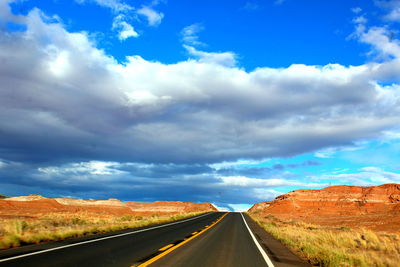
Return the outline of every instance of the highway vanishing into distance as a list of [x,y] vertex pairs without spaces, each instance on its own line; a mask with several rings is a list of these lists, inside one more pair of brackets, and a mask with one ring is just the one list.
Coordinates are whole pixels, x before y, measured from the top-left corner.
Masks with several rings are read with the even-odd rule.
[[0,266],[55,266],[59,267],[66,266],[182,266],[188,267],[205,266],[270,266],[310,266],[296,256],[279,242],[274,239],[244,213],[233,213],[214,212],[172,223],[131,230],[127,230],[81,238],[28,246],[0,251]]

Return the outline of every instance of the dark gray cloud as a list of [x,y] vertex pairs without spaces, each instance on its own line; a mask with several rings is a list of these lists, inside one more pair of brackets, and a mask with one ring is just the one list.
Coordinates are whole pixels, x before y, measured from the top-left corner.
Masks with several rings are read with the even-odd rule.
[[216,171],[218,175],[231,176],[238,175],[242,176],[255,177],[262,177],[266,175],[267,174],[271,174],[273,170],[271,168],[267,167],[248,167],[242,168],[244,167],[240,168],[223,168]]
[[206,173],[213,173],[214,169],[207,165],[203,164],[152,164],[148,165],[140,164],[135,164],[131,163],[129,164],[125,164],[117,168],[120,170],[128,172],[132,175],[142,177],[147,177],[152,178],[156,177],[163,178],[172,178],[177,175],[185,174],[190,175],[194,175]]
[[274,164],[271,166],[255,166],[247,165],[249,166],[244,165],[236,166],[235,165],[231,166],[227,166],[215,169],[214,170],[215,175],[229,176],[244,176],[257,178],[258,177],[268,177],[275,174],[288,169],[292,169],[308,167],[313,166],[319,166],[323,164],[319,161],[313,160],[308,160],[300,163],[284,164]]
[[319,166],[323,164],[315,160],[309,160],[298,164],[276,164],[271,168],[278,170],[292,169],[305,167],[312,166]]
[[[291,186],[318,187],[322,184],[298,182],[292,174],[286,174],[275,171],[274,178],[265,177],[261,170],[273,170],[269,168],[245,168],[236,172],[226,172],[228,168],[220,169],[211,165],[189,164],[158,164],[126,163],[95,161],[63,164],[55,166],[45,166],[37,163],[32,164],[3,161],[0,165],[0,187],[10,195],[33,194],[39,193],[49,197],[69,196],[90,199],[103,199],[112,197],[127,201],[140,201],[173,200],[201,202],[211,201],[219,206],[225,206],[232,204],[253,203],[271,199],[280,194],[273,188]],[[254,176],[263,178],[250,178]]]

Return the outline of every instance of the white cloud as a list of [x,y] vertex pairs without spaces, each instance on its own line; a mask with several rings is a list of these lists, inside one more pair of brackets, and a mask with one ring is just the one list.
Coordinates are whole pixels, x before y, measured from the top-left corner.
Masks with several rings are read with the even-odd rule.
[[267,179],[251,178],[243,176],[217,176],[221,181],[221,185],[225,186],[234,187],[232,186],[245,187],[255,188],[266,187],[270,187],[291,186],[295,186],[314,187],[318,187],[322,186],[321,184],[311,183],[304,183],[293,180],[281,179]]
[[269,160],[267,159],[257,160],[242,159],[235,161],[225,161],[217,163],[212,164],[208,165],[214,169],[218,170],[226,168],[236,167],[245,166],[256,165],[267,162]]
[[98,5],[104,7],[109,8],[115,12],[124,12],[134,10],[134,8],[128,4],[127,5],[124,1],[118,0],[75,0],[76,3],[82,4],[90,2],[96,3]]
[[357,18],[356,16],[353,20],[353,23],[359,24],[363,24],[367,23],[367,19],[363,16],[359,16]]
[[[284,194],[284,193],[272,189],[260,188],[257,188],[253,189],[254,193],[255,196],[262,201],[268,201],[272,200],[278,196]],[[322,187],[326,186],[326,184],[322,184],[318,186],[316,187]]]
[[375,3],[380,7],[384,9],[387,13],[383,18],[388,21],[396,22],[400,22],[400,1],[398,0],[386,0],[382,1],[380,0],[376,0]]
[[400,183],[400,174],[392,172],[385,171],[378,167],[370,166],[366,167],[360,169],[359,172],[348,173],[334,174],[324,174],[317,177],[312,177],[312,179],[320,181],[325,180],[338,181],[340,184],[349,183],[354,185],[365,186],[377,185],[389,183]]
[[359,150],[364,148],[367,144],[366,142],[357,142],[350,146],[341,146],[335,147],[325,148],[314,153],[314,156],[320,158],[333,158],[337,153],[350,151],[354,151]]
[[244,212],[248,210],[253,205],[249,204],[227,204],[229,207],[233,209],[233,211],[238,212]]
[[114,18],[112,29],[118,31],[118,36],[119,40],[123,41],[131,37],[137,37],[140,35],[135,31],[134,27],[125,21],[124,22],[124,17],[123,15],[119,15]]
[[260,7],[257,3],[253,2],[246,2],[243,8],[244,9],[254,11],[252,10],[256,10],[260,8]]
[[[236,66],[236,56],[230,52],[220,53],[204,52],[186,44],[192,59],[170,64],[145,60],[139,56],[127,57],[122,65],[92,43],[85,32],[67,32],[61,23],[44,21],[39,10],[34,10],[22,18],[26,23],[27,32],[1,32],[0,60],[6,64],[0,65],[0,77],[2,84],[0,91],[0,140],[7,145],[21,143],[20,138],[27,142],[25,148],[15,147],[2,151],[1,157],[16,157],[20,154],[24,157],[78,157],[82,161],[97,158],[108,162],[110,157],[117,161],[166,162],[209,162],[235,161],[239,158],[256,159],[291,156],[332,147],[348,146],[359,140],[371,139],[382,136],[382,132],[390,131],[400,123],[400,88],[396,86],[383,86],[380,82],[390,79],[393,84],[399,84],[400,60],[392,59],[379,63],[370,63],[358,66],[344,66],[337,64],[314,66],[298,64],[283,68],[259,68],[249,72]],[[39,155],[34,150],[45,151]]]
[[363,10],[359,7],[355,7],[351,9],[352,12],[356,14],[358,14]]
[[234,67],[236,64],[236,57],[235,53],[231,52],[207,52],[198,50],[192,46],[184,45],[184,47],[188,52],[191,56],[193,56],[199,60],[199,62],[204,63],[215,64],[227,67]]
[[158,26],[161,22],[164,17],[164,14],[156,11],[153,7],[159,4],[159,1],[153,1],[148,5],[140,8],[136,8],[122,0],[75,0],[76,2],[81,4],[88,3],[94,3],[100,6],[111,9],[115,16],[114,21],[113,19],[112,29],[117,31],[119,40],[123,41],[129,38],[134,37],[138,37],[139,35],[132,24],[130,22],[131,18],[139,15],[145,17],[149,26]]
[[135,12],[138,12],[136,13],[143,16],[147,19],[149,26],[158,26],[161,22],[164,17],[164,14],[160,12],[155,11],[151,6],[143,6]]
[[319,151],[318,151],[314,153],[314,156],[320,158],[332,158],[335,151],[331,151],[328,149],[324,149]]
[[393,140],[399,140],[400,138],[400,131],[385,131],[384,133],[383,131],[383,136],[382,138],[383,142],[387,142]]
[[[366,26],[367,20],[364,16],[359,16],[352,20],[356,27],[355,32],[350,36],[357,39],[361,42],[371,45],[372,49],[372,52],[383,58],[400,58],[400,41],[394,38],[394,32],[387,27],[379,27],[375,26],[369,28]],[[390,1],[384,4],[381,1],[377,1],[378,4],[388,7],[391,7],[391,13],[387,16],[391,16],[395,20],[396,15],[400,7],[400,1]]]
[[121,0],[74,0],[81,4],[88,3],[86,2],[94,3],[100,6],[111,9],[115,15],[112,25],[112,29],[118,33],[118,40],[123,41],[129,38],[134,37],[134,38],[139,37],[138,33],[132,25],[128,22],[128,18],[132,16],[128,14],[135,12],[135,8]]
[[201,24],[197,23],[186,27],[181,31],[183,46],[186,50],[190,56],[194,57],[200,61],[198,62],[214,64],[229,67],[233,67],[237,64],[236,58],[236,54],[232,52],[207,52],[199,50],[194,47],[199,46],[204,46],[205,44],[199,41],[198,34],[201,31],[205,29]]
[[121,166],[121,164],[116,162],[89,161],[89,162],[72,163],[63,166],[55,167],[49,167],[39,168],[38,171],[47,174],[51,175],[70,174],[81,174],[86,175],[84,174],[97,175],[116,175],[126,173],[115,168]]
[[[57,51],[57,49],[54,49],[54,59],[53,57],[49,62],[49,67],[52,73],[57,76],[61,76],[67,73],[70,68],[69,59],[69,52],[64,50],[65,51]],[[53,53],[53,52],[51,52],[52,48],[51,47],[48,49],[50,54],[51,53]]]
[[182,41],[186,44],[192,46],[204,45],[203,43],[199,41],[198,33],[204,30],[204,26],[203,25],[199,23],[195,23],[195,24],[190,25],[183,28],[181,32],[182,37]]
[[218,209],[218,211],[229,211],[229,209],[225,207],[219,206],[213,203],[211,203],[214,207]]
[[390,13],[385,16],[385,17],[387,20],[399,22],[400,20],[400,7],[396,7],[398,8],[393,9]]
[[382,172],[382,169],[375,167],[364,167],[360,169],[363,171],[368,172]]
[[0,1],[0,31],[4,25],[8,22],[21,23],[25,23],[25,17],[23,16],[14,15],[11,13],[11,9],[9,5],[11,3],[15,2],[15,0],[4,0]]
[[400,58],[400,43],[397,39],[392,39],[391,33],[388,29],[381,27],[373,27],[367,31],[362,33],[360,37],[361,42],[367,43],[372,45],[377,53],[383,56],[389,56],[397,58]]

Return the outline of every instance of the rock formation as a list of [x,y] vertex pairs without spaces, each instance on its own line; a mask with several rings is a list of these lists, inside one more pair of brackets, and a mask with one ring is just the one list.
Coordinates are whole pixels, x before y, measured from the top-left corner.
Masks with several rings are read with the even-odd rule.
[[385,185],[364,187],[354,186],[333,186],[318,190],[297,190],[278,196],[273,201],[257,203],[247,212],[260,216],[266,216],[271,215],[283,219],[298,219],[312,223],[338,225],[359,226],[373,228],[392,228],[400,226],[400,184],[383,184]]
[[48,198],[38,195],[30,195],[28,196],[13,197],[2,199],[0,199],[0,215],[30,215],[50,212],[73,212],[84,211],[114,215],[135,214],[147,215],[150,214],[174,214],[194,212],[213,211],[218,211],[211,203],[197,203],[174,201],[158,201],[150,203],[128,202],[122,202],[118,199],[98,200],[85,200],[70,198]]
[[201,204],[196,203],[176,201],[158,201],[149,203],[131,202],[125,203],[130,207],[132,211],[137,212],[149,211],[154,212],[167,212],[180,213],[195,212],[199,212],[207,210],[212,211],[218,211],[212,204],[208,203],[199,203]]

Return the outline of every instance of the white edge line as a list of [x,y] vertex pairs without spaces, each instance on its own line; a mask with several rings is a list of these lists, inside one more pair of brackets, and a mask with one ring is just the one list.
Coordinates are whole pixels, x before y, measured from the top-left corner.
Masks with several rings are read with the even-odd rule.
[[174,222],[162,225],[144,229],[138,230],[131,232],[109,236],[101,238],[85,241],[53,248],[48,249],[29,253],[12,257],[3,259],[0,259],[0,262],[4,262],[16,259],[30,256],[44,253],[52,251],[61,249],[80,245],[84,244],[91,243],[114,238],[133,234],[141,232],[143,232],[155,229],[169,226],[189,221],[193,220],[209,215],[213,214],[212,213],[208,213],[199,216],[176,222]]
[[245,224],[252,238],[267,264],[268,267],[274,267],[273,263],[272,262],[259,243],[252,232],[247,223],[242,213],[240,213]]

